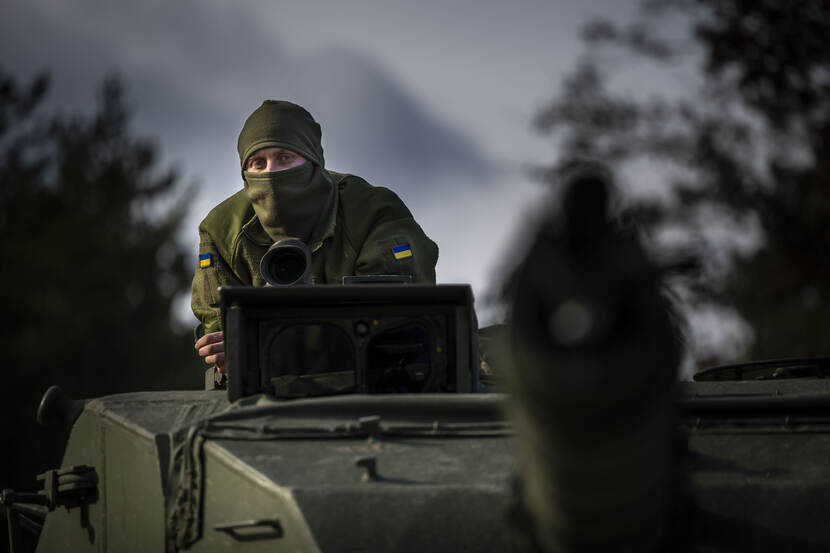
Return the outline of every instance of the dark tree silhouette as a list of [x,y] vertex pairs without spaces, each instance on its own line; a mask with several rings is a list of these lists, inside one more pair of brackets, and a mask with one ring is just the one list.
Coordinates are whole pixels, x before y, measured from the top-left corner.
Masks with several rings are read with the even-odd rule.
[[[628,205],[625,214],[644,227],[647,236],[660,236],[668,228],[681,228],[686,233],[686,245],[695,248],[706,270],[676,283],[676,289],[692,311],[705,305],[733,306],[749,324],[755,337],[742,353],[742,358],[790,357],[829,354],[824,325],[830,315],[830,4],[825,0],[778,2],[774,0],[643,0],[637,20],[627,26],[596,19],[582,29],[586,50],[557,95],[537,116],[536,125],[559,139],[561,160],[581,155],[608,161],[619,171],[628,167],[630,175],[659,172],[667,187],[660,201],[639,198]],[[706,227],[714,219],[732,221],[729,234],[751,234],[755,228],[758,247],[725,251],[722,243],[706,238]],[[654,83],[672,84],[677,67],[699,67],[695,86],[691,90],[655,91]],[[656,77],[624,90],[614,83],[626,71],[641,72],[646,65]],[[698,365],[727,360],[728,352],[698,352]],[[637,162],[639,173],[629,170]]]
[[178,194],[176,174],[158,170],[155,149],[145,140],[132,137],[119,80],[111,78],[104,82],[96,113],[89,115],[42,114],[49,79],[42,75],[24,87],[0,69],[0,306],[0,342],[3,355],[2,418],[0,429],[0,487],[34,492],[36,473],[59,465],[65,438],[61,430],[37,427],[34,417],[40,398],[49,385],[58,384],[72,397],[83,398],[136,390],[198,388],[202,368],[192,348],[192,336],[171,327],[172,300],[188,290],[194,262],[176,239],[193,189]]

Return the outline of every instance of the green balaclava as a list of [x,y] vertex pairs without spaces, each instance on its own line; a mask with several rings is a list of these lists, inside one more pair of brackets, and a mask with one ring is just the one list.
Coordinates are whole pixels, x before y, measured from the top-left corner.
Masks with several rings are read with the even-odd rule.
[[[245,191],[266,233],[275,241],[291,237],[308,242],[325,206],[334,192],[334,187],[325,169],[320,127],[308,111],[298,105],[285,101],[267,100],[246,119],[238,140],[238,148]],[[257,173],[244,170],[247,160],[255,151],[270,147],[281,147],[292,151],[306,158],[307,162],[299,166],[278,172]]]

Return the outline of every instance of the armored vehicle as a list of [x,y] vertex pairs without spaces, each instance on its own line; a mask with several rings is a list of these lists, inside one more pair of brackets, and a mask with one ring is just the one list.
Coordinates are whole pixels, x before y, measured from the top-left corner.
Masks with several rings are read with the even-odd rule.
[[510,325],[477,331],[470,288],[460,285],[429,286],[387,282],[324,287],[302,286],[221,290],[229,381],[209,372],[205,391],[132,393],[74,402],[52,388],[44,398],[38,417],[72,426],[62,466],[44,474],[40,493],[3,492],[12,541],[27,533],[40,534],[37,551],[119,552],[140,551],[672,551],[829,551],[830,543],[830,388],[828,359],[789,360],[716,368],[699,374],[698,381],[675,384],[678,349],[660,287],[660,271],[642,253],[636,240],[614,228],[604,210],[607,176],[596,170],[572,175],[562,221],[541,223],[504,291],[512,305]]

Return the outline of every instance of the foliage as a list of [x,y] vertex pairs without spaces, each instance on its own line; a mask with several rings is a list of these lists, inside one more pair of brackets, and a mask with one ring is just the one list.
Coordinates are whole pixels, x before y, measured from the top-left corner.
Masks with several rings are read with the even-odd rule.
[[[826,355],[823,323],[830,313],[830,238],[830,106],[830,5],[824,0],[781,2],[773,0],[644,0],[636,21],[625,26],[598,19],[583,28],[586,51],[557,95],[536,117],[537,128],[558,138],[563,160],[577,156],[603,159],[629,177],[624,185],[632,186],[631,175],[658,174],[665,184],[657,195],[628,202],[626,215],[641,224],[655,242],[681,228],[687,247],[695,247],[705,270],[677,283],[676,289],[692,311],[708,305],[733,306],[750,325],[755,339],[743,355],[748,358]],[[646,66],[657,76],[622,87],[619,78],[645,71]],[[699,363],[724,361],[727,353],[696,351]],[[678,77],[678,68],[698,68],[693,87]],[[726,228],[718,234],[711,231],[713,221]]]
[[40,397],[50,384],[58,384],[74,399],[127,391],[199,387],[201,370],[192,347],[192,335],[174,331],[170,324],[173,301],[188,289],[192,274],[191,257],[176,240],[192,189],[176,201],[177,175],[157,170],[157,155],[151,144],[130,134],[129,115],[118,79],[109,77],[102,87],[96,113],[88,115],[42,114],[49,79],[42,75],[24,87],[0,70],[0,236],[0,258],[4,267],[0,273],[0,341],[4,355],[2,450],[13,455],[3,455],[0,486],[33,491],[35,473],[59,465],[63,443],[60,431],[36,427],[35,415]]

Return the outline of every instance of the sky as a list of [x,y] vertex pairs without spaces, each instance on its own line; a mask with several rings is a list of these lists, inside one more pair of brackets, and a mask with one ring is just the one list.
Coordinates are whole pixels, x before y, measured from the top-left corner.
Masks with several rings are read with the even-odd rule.
[[21,79],[46,69],[52,76],[51,105],[66,110],[91,110],[103,77],[114,72],[122,77],[134,115],[133,128],[159,145],[163,164],[179,169],[182,183],[198,183],[182,240],[197,254],[196,226],[213,206],[241,187],[235,141],[246,116],[266,98],[291,100],[308,108],[322,126],[327,168],[359,175],[375,185],[389,187],[400,195],[428,235],[439,245],[438,282],[469,282],[474,289],[481,324],[493,322],[499,317],[488,301],[488,287],[515,244],[528,207],[537,203],[545,187],[528,176],[528,168],[553,162],[556,155],[551,141],[532,130],[532,117],[558,89],[559,83],[580,52],[579,25],[597,15],[618,19],[632,15],[634,1],[529,0],[513,3],[486,0],[348,1],[309,0],[300,2],[194,0],[125,2],[41,0],[19,1],[1,0],[0,65]]
[[439,248],[438,282],[467,282],[473,286],[482,325],[499,318],[488,302],[488,288],[514,243],[528,207],[537,202],[545,187],[528,176],[528,168],[551,163],[556,157],[551,141],[532,130],[532,117],[558,89],[560,80],[580,52],[579,26],[595,15],[623,19],[633,13],[634,1],[529,0],[513,3],[486,0],[358,1],[311,0],[300,2],[192,0],[127,2],[42,0],[22,1],[1,0],[0,64],[21,79],[46,69],[52,76],[51,105],[68,111],[92,109],[103,77],[116,72],[126,84],[128,103],[134,111],[133,128],[159,145],[164,165],[178,168],[183,182],[198,185],[182,240],[196,253],[196,226],[209,210],[241,187],[235,143],[245,117],[266,98],[291,100],[306,107],[322,125],[326,162],[329,169],[353,173],[398,193]]

